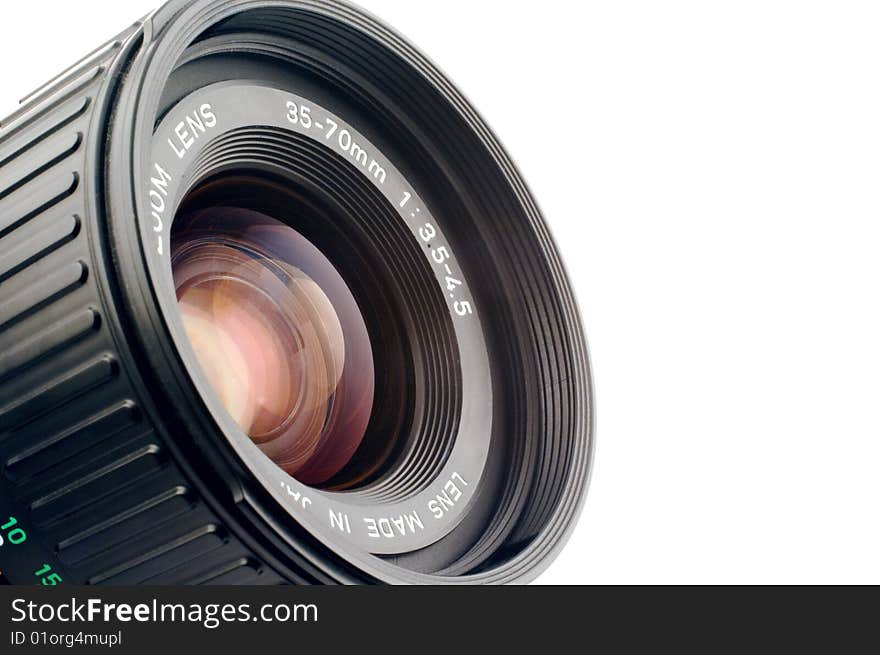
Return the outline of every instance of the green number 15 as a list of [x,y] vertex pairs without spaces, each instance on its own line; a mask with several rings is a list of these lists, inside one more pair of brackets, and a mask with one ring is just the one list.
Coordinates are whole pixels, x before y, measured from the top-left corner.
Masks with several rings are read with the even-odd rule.
[[42,568],[34,573],[35,576],[39,578],[44,586],[55,586],[63,581],[60,575],[52,571],[51,565],[45,564]]

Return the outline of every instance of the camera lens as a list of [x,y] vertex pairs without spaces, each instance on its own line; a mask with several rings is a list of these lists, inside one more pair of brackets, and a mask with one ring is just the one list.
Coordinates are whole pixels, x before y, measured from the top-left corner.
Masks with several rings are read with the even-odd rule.
[[516,168],[480,117],[438,70],[401,37],[362,11],[337,0],[173,0],[31,95],[0,128],[0,515],[9,518],[17,543],[0,551],[0,568],[12,583],[24,583],[47,562],[60,582],[86,584],[500,584],[533,580],[561,549],[585,498],[592,451],[592,389],[586,344],[577,305],[549,230]]

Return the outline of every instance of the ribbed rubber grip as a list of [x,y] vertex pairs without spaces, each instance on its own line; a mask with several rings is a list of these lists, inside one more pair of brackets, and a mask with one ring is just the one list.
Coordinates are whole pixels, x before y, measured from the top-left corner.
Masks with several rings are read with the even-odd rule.
[[169,455],[167,446],[147,415],[120,357],[108,321],[108,298],[95,273],[102,264],[101,238],[86,215],[95,200],[85,198],[86,148],[92,129],[104,129],[94,118],[96,103],[126,42],[139,34],[136,24],[24,100],[21,109],[0,123],[0,465],[6,491],[0,495],[0,526],[13,517],[27,534],[27,547],[6,542],[0,549],[0,566],[13,584],[40,584],[34,573],[48,563],[69,584],[278,584],[283,581],[227,531]]

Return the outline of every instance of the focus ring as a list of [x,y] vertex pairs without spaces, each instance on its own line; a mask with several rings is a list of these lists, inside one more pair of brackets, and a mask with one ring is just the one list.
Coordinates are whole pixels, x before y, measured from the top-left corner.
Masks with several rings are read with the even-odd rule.
[[105,121],[94,113],[127,40],[138,37],[137,24],[24,100],[22,108],[0,124],[0,371],[0,462],[4,492],[0,496],[0,524],[13,517],[27,534],[27,542],[2,549],[0,563],[11,583],[39,583],[33,573],[47,561],[66,583],[93,584],[278,584],[284,581],[229,533],[182,473],[135,390],[113,335],[110,303],[99,281],[104,264],[95,217],[89,215],[84,179],[89,167],[87,144],[97,137],[89,132]]

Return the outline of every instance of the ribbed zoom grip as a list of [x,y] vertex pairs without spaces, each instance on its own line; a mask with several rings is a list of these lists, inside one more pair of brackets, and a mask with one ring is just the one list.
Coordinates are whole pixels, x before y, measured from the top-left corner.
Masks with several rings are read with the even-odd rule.
[[89,215],[95,199],[87,198],[88,157],[85,146],[93,129],[104,129],[101,120],[93,120],[97,104],[128,41],[137,37],[140,26],[136,24],[24,100],[21,109],[2,122],[0,129],[0,465],[3,477],[0,498],[0,524],[18,528],[14,541],[1,528],[0,567],[12,584],[41,584],[37,573],[48,565],[67,584],[278,584],[284,581],[227,531],[171,457],[166,444],[150,420],[119,354],[109,323],[111,301],[96,272],[104,265],[100,234]]

